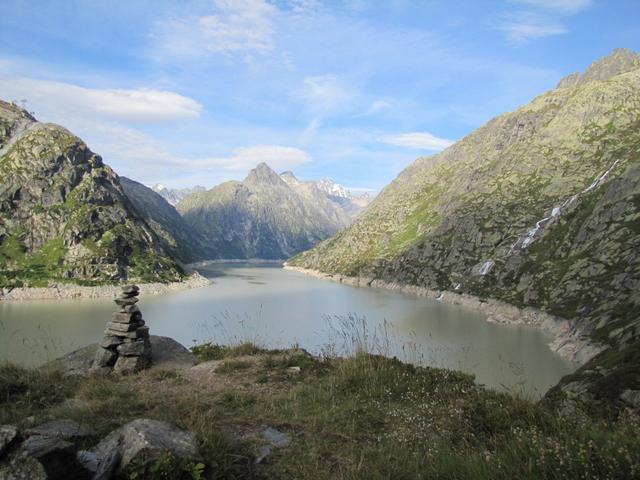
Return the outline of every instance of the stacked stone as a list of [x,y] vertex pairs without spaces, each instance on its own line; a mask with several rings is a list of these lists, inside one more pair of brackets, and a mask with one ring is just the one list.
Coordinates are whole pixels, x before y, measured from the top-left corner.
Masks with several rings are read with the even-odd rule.
[[136,372],[149,366],[151,359],[151,347],[149,339],[149,330],[146,326],[141,313],[136,304],[138,300],[139,288],[133,284],[122,287],[122,294],[114,301],[120,308],[112,315],[112,319],[107,325],[104,337],[97,351],[93,367],[100,370],[112,369],[115,373],[131,373]]

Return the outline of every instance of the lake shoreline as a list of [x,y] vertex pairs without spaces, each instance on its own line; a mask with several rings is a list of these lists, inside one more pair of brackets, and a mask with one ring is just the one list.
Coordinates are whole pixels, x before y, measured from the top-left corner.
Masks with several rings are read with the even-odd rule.
[[483,299],[469,294],[435,290],[408,284],[393,282],[386,282],[382,280],[366,277],[353,277],[336,274],[329,274],[315,270],[292,266],[285,263],[282,267],[287,270],[295,271],[318,278],[357,287],[379,288],[391,291],[409,294],[417,297],[435,299],[451,305],[457,305],[487,314],[487,322],[528,326],[539,328],[552,335],[553,339],[549,344],[549,348],[563,357],[579,365],[583,365],[600,352],[604,350],[603,346],[594,343],[580,332],[572,322],[531,307],[520,308],[502,301],[493,299]]
[[[84,286],[69,284],[56,284],[48,287],[21,287],[10,289],[0,289],[0,301],[56,300],[81,299],[92,299],[114,297],[120,294],[121,285]],[[140,288],[140,295],[155,295],[202,287],[210,284],[210,280],[195,271],[184,280],[179,282],[162,283],[158,282],[137,284]]]

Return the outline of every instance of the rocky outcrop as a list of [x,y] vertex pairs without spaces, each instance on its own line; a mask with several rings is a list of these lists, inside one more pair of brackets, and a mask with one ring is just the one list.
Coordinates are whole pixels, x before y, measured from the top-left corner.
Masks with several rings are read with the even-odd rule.
[[318,189],[314,190],[305,186],[293,187],[282,179],[279,175],[263,163],[251,171],[243,182],[226,182],[206,192],[190,195],[178,204],[177,208],[187,223],[207,239],[209,247],[221,258],[249,258],[282,259],[309,248],[346,226],[350,220],[346,212],[326,198]]
[[76,136],[60,126],[38,123],[26,112],[13,105],[0,101],[0,287],[47,286],[49,282],[95,284],[133,279],[144,281],[174,281],[183,278],[182,270],[165,250],[155,233],[139,215],[123,191],[118,176]]
[[[196,362],[194,355],[186,348],[176,341],[168,337],[151,335],[149,339],[151,347],[151,352],[150,369],[162,369],[166,370],[177,369],[186,369],[192,367]],[[100,343],[94,343],[63,356],[44,365],[43,367],[60,373],[66,376],[84,376],[93,373],[92,368],[97,352],[100,347]]]
[[165,422],[140,418],[132,421],[110,433],[89,450],[78,450],[78,445],[87,445],[96,434],[94,429],[67,419],[50,421],[45,424],[19,432],[15,426],[0,426],[0,442],[4,437],[4,433],[9,431],[11,442],[0,451],[0,480],[108,480],[114,478],[203,478],[206,467],[199,452],[193,435]]
[[563,82],[562,87],[544,94],[518,110],[496,118],[438,155],[418,159],[396,178],[349,228],[289,262],[294,266],[350,277],[364,277],[381,281],[500,300],[522,308],[533,307],[569,321],[575,336],[593,344],[622,348],[637,341],[640,325],[638,317],[640,280],[640,126],[640,56],[630,51],[619,51],[593,64],[584,74]]
[[139,214],[153,230],[161,241],[164,249],[183,263],[191,263],[216,257],[216,252],[209,247],[205,239],[194,229],[188,224],[184,220],[174,207],[158,193],[140,183],[121,176],[120,181],[125,193]]

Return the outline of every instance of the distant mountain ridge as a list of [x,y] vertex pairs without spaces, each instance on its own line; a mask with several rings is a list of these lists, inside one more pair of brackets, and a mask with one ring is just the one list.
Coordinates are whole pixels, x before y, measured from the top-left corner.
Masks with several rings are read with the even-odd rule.
[[160,195],[171,205],[174,206],[178,204],[181,200],[192,194],[201,192],[206,191],[205,187],[198,185],[191,188],[175,189],[168,188],[161,184],[157,183],[151,187],[151,190]]
[[176,206],[188,224],[206,238],[210,247],[222,258],[248,258],[285,259],[312,246],[335,233],[350,223],[350,217],[343,208],[333,202],[312,182],[300,182],[290,171],[280,176],[266,164],[262,163],[251,171],[242,182],[232,181],[223,183],[205,192],[196,193],[187,197]]

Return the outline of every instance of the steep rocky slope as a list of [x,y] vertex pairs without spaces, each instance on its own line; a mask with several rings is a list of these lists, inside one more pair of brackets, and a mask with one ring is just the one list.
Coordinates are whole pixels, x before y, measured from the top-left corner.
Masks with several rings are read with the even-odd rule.
[[640,332],[640,138],[640,56],[627,50],[616,50],[611,56],[594,63],[583,75],[572,75],[559,83],[559,88],[539,96],[528,105],[494,119],[448,149],[432,157],[419,158],[392,182],[350,228],[295,258],[291,264],[330,273],[368,277],[500,299],[519,306],[533,306],[573,321],[576,328],[593,341],[618,347],[634,342]]
[[190,195],[176,206],[186,222],[206,238],[210,247],[222,258],[249,258],[282,259],[309,248],[332,235],[349,223],[348,215],[340,208],[328,200],[319,190],[304,182],[299,182],[292,175],[287,183],[263,162],[250,172],[243,182],[226,182],[206,192]]
[[76,136],[60,126],[36,122],[28,113],[14,105],[0,101],[0,285],[4,287],[20,285],[45,286],[51,281],[61,282],[100,283],[129,279],[142,281],[175,280],[182,278],[182,270],[164,249],[154,232],[138,214],[124,193],[116,174]]
[[162,196],[150,188],[140,183],[125,177],[120,177],[120,181],[126,196],[130,199],[136,210],[162,241],[164,249],[181,261],[186,263],[215,258],[215,253],[208,247],[204,238],[188,224],[171,204]]

